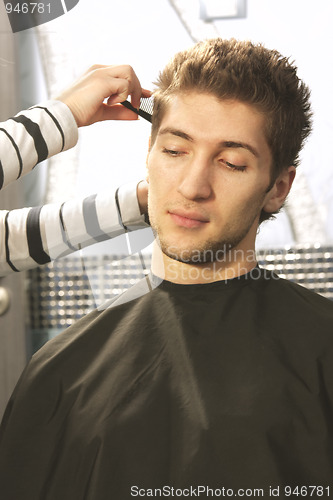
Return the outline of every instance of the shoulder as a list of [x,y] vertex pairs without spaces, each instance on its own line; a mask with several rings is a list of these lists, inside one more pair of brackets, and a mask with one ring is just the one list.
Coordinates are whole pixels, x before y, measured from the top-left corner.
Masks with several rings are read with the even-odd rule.
[[47,343],[34,355],[30,363],[32,371],[47,370],[51,372],[56,367],[66,364],[70,358],[72,364],[76,364],[78,373],[94,358],[98,357],[102,349],[117,352],[119,341],[124,342],[132,335],[131,324],[137,322],[139,315],[144,316],[151,302],[150,298],[152,289],[149,282],[144,278],[123,293],[90,312]]
[[[22,409],[33,418],[40,422],[47,420],[59,403],[59,401],[72,400],[82,383],[87,384],[98,378],[100,373],[113,371],[121,359],[126,363],[126,358],[130,352],[130,346],[133,339],[133,332],[134,328],[130,329],[130,312],[136,301],[132,300],[119,305],[110,306],[102,310],[95,309],[48,342],[34,354],[24,371],[13,393],[6,412],[6,420],[13,412],[16,416]],[[123,296],[128,296],[126,291]]]
[[[287,298],[294,302],[304,304],[329,311],[333,314],[333,301],[315,292],[304,286],[297,283],[280,277],[273,273],[271,273],[270,283],[273,282],[277,292],[281,294],[285,293]],[[283,301],[284,297],[282,294],[281,298]]]
[[142,359],[144,363],[149,361],[159,351],[160,345],[158,339],[151,338],[151,333],[144,325],[150,305],[151,290],[147,289],[144,279],[106,305],[104,309],[95,309],[44,345],[31,359],[22,376],[13,394],[7,413],[12,413],[12,409],[18,410],[23,407],[34,415],[38,412],[38,419],[45,421],[61,402],[62,406],[68,402],[75,400],[80,387],[96,387],[101,384],[101,380],[112,380],[113,373],[125,370],[124,376],[137,368],[128,369],[133,365],[135,358]]
[[284,279],[269,271],[264,270],[260,280],[259,293],[262,306],[266,308],[288,324],[294,324],[296,328],[312,329],[324,331],[333,335],[333,301],[306,288],[294,282]]

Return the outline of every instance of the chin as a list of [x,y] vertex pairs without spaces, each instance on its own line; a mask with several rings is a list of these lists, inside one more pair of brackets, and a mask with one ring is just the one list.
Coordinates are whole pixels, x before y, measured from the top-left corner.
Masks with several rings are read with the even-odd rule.
[[166,245],[162,242],[161,246],[162,252],[170,258],[179,262],[196,265],[199,264],[210,263],[218,261],[224,261],[227,254],[233,248],[229,244],[225,245],[219,243],[215,245],[198,245],[194,247],[181,247],[178,245]]

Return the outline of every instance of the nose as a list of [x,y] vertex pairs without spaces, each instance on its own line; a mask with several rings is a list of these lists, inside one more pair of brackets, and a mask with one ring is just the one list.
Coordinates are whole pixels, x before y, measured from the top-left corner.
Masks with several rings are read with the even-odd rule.
[[178,185],[178,192],[185,198],[189,200],[209,199],[212,193],[212,187],[210,167],[210,162],[203,157],[192,159],[191,164],[187,164],[182,174],[181,180]]

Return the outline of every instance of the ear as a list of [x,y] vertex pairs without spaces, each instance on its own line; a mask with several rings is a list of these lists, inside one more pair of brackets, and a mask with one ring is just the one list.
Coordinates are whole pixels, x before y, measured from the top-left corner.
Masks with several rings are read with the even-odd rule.
[[284,202],[290,190],[296,174],[296,168],[293,166],[285,169],[277,178],[273,186],[269,192],[268,192],[263,205],[263,210],[268,213],[275,213],[280,209]]

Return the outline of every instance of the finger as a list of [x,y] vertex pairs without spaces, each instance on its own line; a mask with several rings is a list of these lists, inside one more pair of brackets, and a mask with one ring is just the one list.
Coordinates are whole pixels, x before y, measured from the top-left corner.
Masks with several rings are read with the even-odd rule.
[[[126,79],[128,83],[128,93],[131,97],[131,102],[134,107],[138,108],[140,105],[140,99],[142,94],[142,90],[140,82],[136,74],[131,66],[127,65],[122,65],[118,66],[109,66],[108,71],[109,76],[123,80]],[[124,100],[129,96],[126,96]]]
[[94,72],[95,70],[104,69],[108,68],[110,66],[98,64],[93,64],[88,70],[87,69],[83,75],[89,75],[89,74]]
[[126,108],[120,104],[109,106],[107,104],[103,104],[103,109],[102,120],[121,120],[134,121],[139,119],[138,115],[134,112]]
[[142,95],[142,88],[140,82],[133,69],[131,68],[132,69],[131,73],[131,77],[129,81],[130,85],[129,89],[130,91],[131,99],[131,103],[135,108],[139,108],[140,104],[140,100]]
[[[112,96],[106,95],[105,97],[109,99],[108,104],[112,105],[123,101],[127,99],[130,94],[131,98],[131,102],[134,107],[139,108],[140,104],[140,97],[150,97],[152,93],[148,89],[143,89],[137,76],[132,67],[128,65],[110,66],[95,65],[88,71],[97,72],[103,79],[107,76],[110,81],[110,87],[112,87]],[[114,96],[118,91],[120,95],[119,99]],[[128,83],[128,88],[124,84],[126,80]],[[117,91],[115,91],[115,86],[117,87]]]
[[152,92],[152,91],[145,89],[142,88],[142,93],[141,97],[146,98],[147,98],[151,97],[153,93]]
[[120,103],[127,99],[130,93],[129,84],[128,80],[124,79],[117,78],[113,78],[113,91],[112,95],[108,97],[107,102],[107,104],[111,106],[112,105]]

